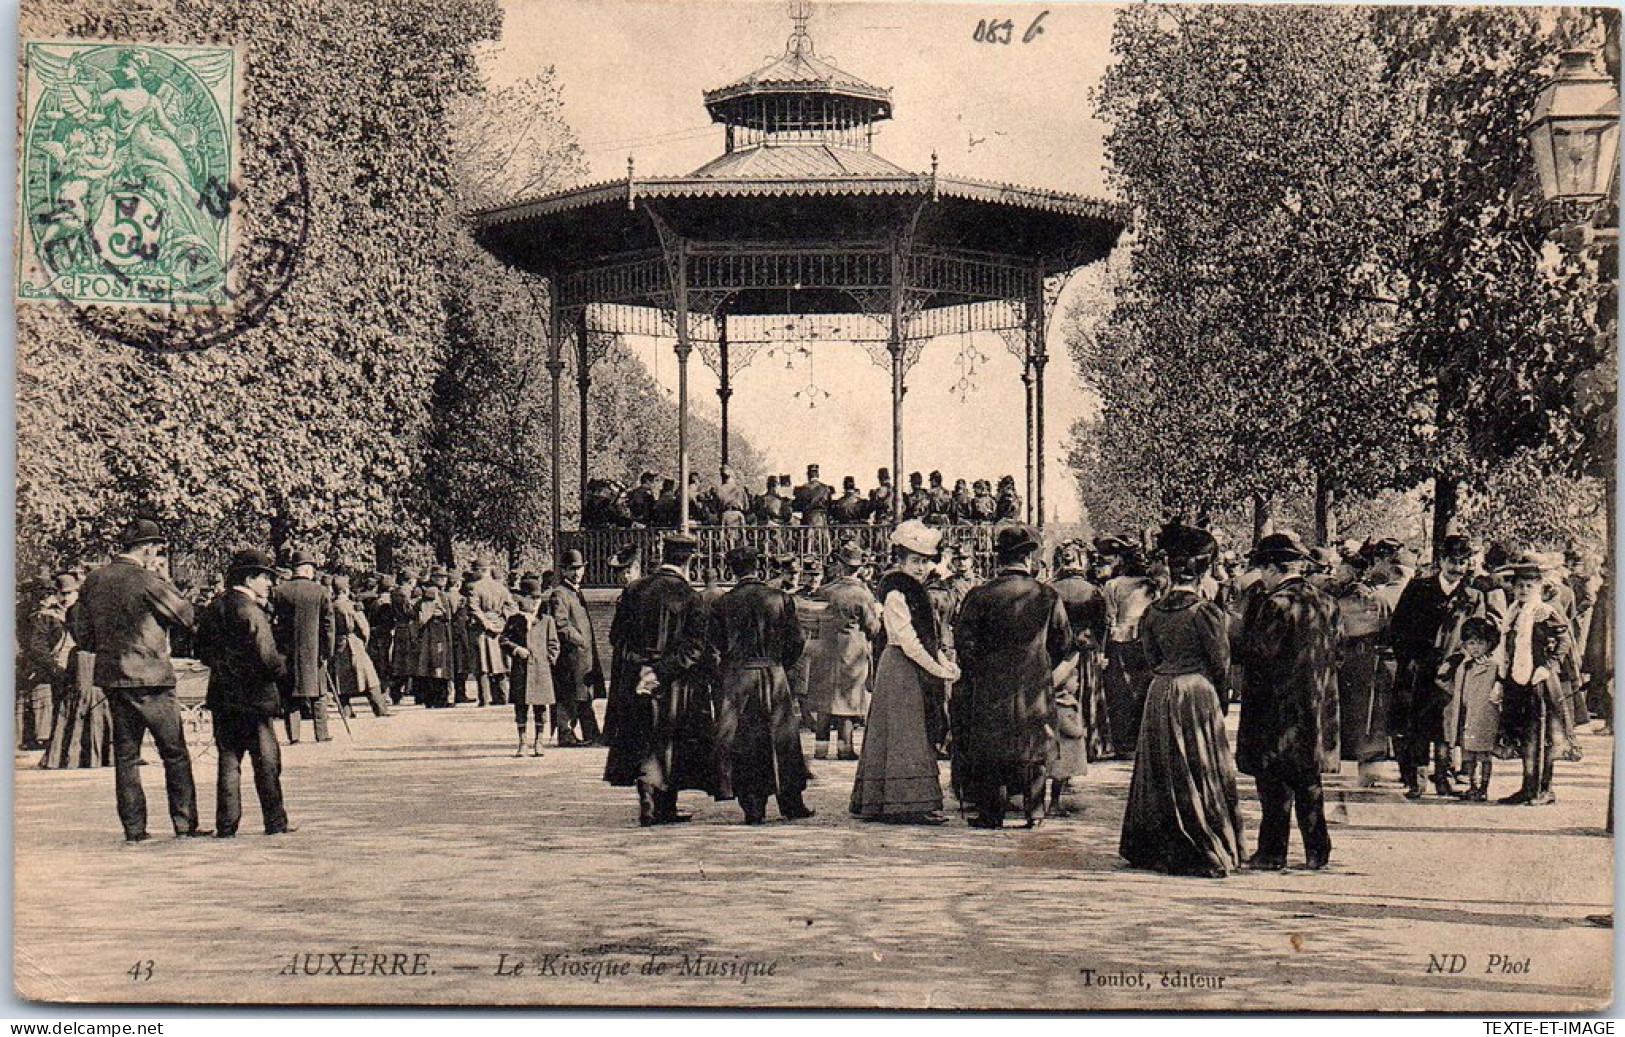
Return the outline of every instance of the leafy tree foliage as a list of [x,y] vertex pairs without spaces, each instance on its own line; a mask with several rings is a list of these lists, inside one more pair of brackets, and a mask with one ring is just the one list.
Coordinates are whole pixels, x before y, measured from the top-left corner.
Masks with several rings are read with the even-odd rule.
[[1383,228],[1396,184],[1386,131],[1394,108],[1372,74],[1379,63],[1357,12],[1332,8],[1212,8],[1132,8],[1120,14],[1113,42],[1117,60],[1100,88],[1099,111],[1112,128],[1106,143],[1115,185],[1137,212],[1129,262],[1097,348],[1077,351],[1085,377],[1102,395],[1106,450],[1119,454],[1122,468],[1156,471],[1166,505],[1206,511],[1305,487],[1316,472],[1330,472],[1344,487],[1376,487],[1391,479],[1392,453],[1404,443],[1405,400],[1393,387],[1411,376],[1410,364],[1368,312],[1379,287]]
[[1612,469],[1612,301],[1598,263],[1550,244],[1522,130],[1559,52],[1597,27],[1584,16],[1508,8],[1353,9],[1216,7],[1127,9],[1117,19],[1115,55],[1098,99],[1117,188],[1136,210],[1135,233],[1109,316],[1096,332],[1074,335],[1074,356],[1103,401],[1100,423],[1078,460],[1106,473],[1152,472],[1161,505],[1229,507],[1252,495],[1278,498],[1314,489],[1349,500],[1433,482],[1436,537],[1447,531],[1462,487],[1486,489],[1510,464],[1546,463],[1560,475]]
[[[443,5],[429,0],[339,0],[319,5],[253,0],[230,4],[185,0],[141,6],[88,0],[24,6],[23,34],[40,38],[78,36],[194,42],[241,41],[246,48],[237,206],[244,240],[266,233],[279,217],[272,209],[302,166],[309,185],[308,233],[287,289],[259,325],[195,354],[155,355],[92,333],[59,310],[29,309],[19,314],[19,541],[35,551],[74,551],[96,545],[123,516],[142,510],[169,522],[178,542],[215,557],[239,542],[297,543],[339,560],[366,561],[377,538],[417,536],[422,525],[406,504],[427,428],[429,395],[445,354],[442,224],[452,205],[450,157],[444,145],[447,102],[478,86],[470,48],[497,34],[500,13],[494,1]],[[155,319],[130,316],[132,329]]]

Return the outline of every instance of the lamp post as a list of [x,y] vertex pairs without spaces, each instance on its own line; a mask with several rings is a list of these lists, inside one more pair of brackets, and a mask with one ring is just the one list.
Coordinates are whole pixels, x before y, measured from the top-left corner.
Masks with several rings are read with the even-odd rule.
[[[1619,45],[1617,17],[1606,20],[1605,74],[1598,71],[1591,52],[1566,51],[1555,74],[1540,93],[1526,133],[1542,191],[1554,221],[1564,228],[1563,243],[1588,258],[1600,283],[1607,287],[1596,317],[1604,358],[1582,388],[1598,398],[1601,439],[1612,445],[1616,427],[1618,267]],[[1606,551],[1604,592],[1596,607],[1609,609],[1607,670],[1612,681],[1612,605],[1615,597],[1616,495],[1613,451],[1604,448],[1593,460],[1605,486]],[[1612,768],[1606,830],[1613,832],[1613,773]],[[1587,917],[1592,924],[1612,927],[1612,913]]]

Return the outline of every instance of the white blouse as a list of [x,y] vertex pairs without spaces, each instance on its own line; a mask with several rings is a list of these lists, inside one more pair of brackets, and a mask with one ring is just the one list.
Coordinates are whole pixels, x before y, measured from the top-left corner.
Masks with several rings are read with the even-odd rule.
[[905,656],[932,676],[941,679],[950,679],[947,672],[926,650],[913,627],[911,613],[906,599],[902,591],[892,590],[885,598],[882,611],[882,619],[888,643],[901,649]]

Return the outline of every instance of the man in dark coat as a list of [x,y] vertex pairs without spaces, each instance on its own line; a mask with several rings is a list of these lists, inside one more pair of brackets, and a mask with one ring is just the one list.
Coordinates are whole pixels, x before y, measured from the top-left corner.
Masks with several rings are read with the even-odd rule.
[[1014,477],[1007,474],[1000,479],[997,492],[995,522],[1020,521],[1022,512],[1022,500],[1016,488]]
[[779,481],[777,476],[768,476],[765,493],[753,502],[753,514],[756,521],[764,525],[782,525],[786,523],[788,515],[788,504],[779,491]]
[[793,489],[793,509],[800,517],[802,524],[810,526],[823,526],[829,523],[829,514],[834,495],[832,488],[820,481],[819,465],[814,464],[807,467],[807,483]]
[[1440,682],[1439,666],[1459,648],[1459,626],[1474,616],[1499,624],[1500,610],[1485,592],[1473,586],[1470,578],[1475,551],[1468,537],[1452,535],[1441,541],[1439,572],[1410,580],[1400,594],[1389,624],[1388,637],[1397,664],[1393,724],[1395,749],[1408,799],[1420,798],[1424,793],[1422,773],[1431,756],[1433,763],[1431,781],[1439,795],[1454,797],[1449,744],[1445,744],[1443,714],[1450,697],[1449,684]]
[[927,523],[933,525],[948,525],[952,520],[953,504],[952,495],[944,484],[942,472],[933,470],[930,474],[927,495],[926,512],[924,518]]
[[868,503],[858,490],[854,476],[843,476],[843,495],[831,505],[831,514],[836,524],[858,524],[864,522],[868,512]]
[[776,797],[781,816],[790,821],[814,815],[802,799],[809,775],[800,744],[800,718],[785,672],[801,658],[806,641],[791,596],[768,586],[760,577],[760,558],[755,548],[746,546],[730,551],[727,562],[737,584],[714,604],[710,627],[711,650],[719,661],[716,730],[719,799],[737,795],[748,824],[763,824],[768,797]]
[[683,534],[664,538],[661,568],[624,589],[610,630],[617,676],[607,708],[606,727],[610,734],[604,781],[619,787],[636,785],[639,795],[639,824],[645,826],[685,822],[691,816],[677,812],[677,795],[683,789],[717,792],[711,688],[711,666],[707,606],[690,581],[689,571],[699,541]]
[[998,503],[992,492],[991,485],[986,479],[979,479],[974,482],[969,521],[976,524],[993,524],[998,514]]
[[81,651],[94,654],[93,683],[106,697],[112,721],[116,795],[119,815],[127,842],[147,841],[146,802],[140,779],[141,743],[150,730],[164,768],[169,811],[177,838],[209,834],[198,827],[195,787],[175,691],[176,679],[170,655],[169,630],[194,627],[194,610],[169,581],[156,573],[166,542],[156,523],[140,518],[126,527],[121,538],[121,551],[110,563],[85,578],[73,617],[74,637]]
[[680,517],[676,481],[666,477],[661,483],[660,493],[651,510],[651,520],[650,525],[662,528],[676,528]]
[[644,471],[639,478],[638,484],[626,493],[626,506],[631,522],[646,527],[654,524],[654,510],[657,498],[655,488],[656,474]]
[[1053,755],[1056,706],[1052,672],[1072,648],[1073,635],[1060,594],[1034,577],[1030,563],[1041,543],[1032,528],[1014,524],[999,531],[994,548],[999,571],[994,579],[969,591],[954,622],[954,643],[962,676],[954,685],[950,712],[953,728],[954,786],[977,808],[972,827],[1001,828],[1009,796],[1021,792],[1027,827],[1036,827],[1043,807],[1046,769]]
[[277,645],[267,604],[275,573],[272,558],[259,550],[238,551],[227,570],[227,588],[209,605],[200,620],[198,641],[201,659],[210,669],[206,703],[212,714],[218,763],[217,774],[216,837],[235,837],[242,817],[241,764],[245,752],[250,758],[265,831],[268,836],[290,832],[280,781],[280,751],[273,721],[285,708],[279,686],[287,670],[287,661]]
[[1308,583],[1302,574],[1311,556],[1294,534],[1277,532],[1260,539],[1251,559],[1260,571],[1260,592],[1247,611],[1235,653],[1245,672],[1237,745],[1237,768],[1256,779],[1262,812],[1257,851],[1248,863],[1257,869],[1278,870],[1285,867],[1292,812],[1295,807],[1310,869],[1326,867],[1332,844],[1326,826],[1320,776],[1321,710],[1327,694],[1335,695],[1335,650],[1342,632],[1335,603]]
[[567,549],[561,557],[559,568],[560,583],[553,592],[550,610],[556,624],[561,648],[553,670],[556,703],[554,720],[559,746],[564,747],[601,744],[601,736],[593,706],[595,694],[602,694],[603,670],[590,617],[580,585],[585,569],[585,559],[579,550]]
[[270,607],[280,649],[289,661],[282,681],[284,697],[292,700],[284,721],[289,744],[300,742],[300,716],[308,716],[312,719],[317,742],[330,741],[325,697],[329,666],[336,648],[336,624],[330,592],[315,580],[315,559],[303,551],[296,551],[289,560],[292,578],[279,583],[270,593]]
[[924,521],[929,511],[930,497],[923,485],[923,475],[919,472],[912,472],[909,476],[910,489],[903,496],[903,518]]
[[868,493],[868,520],[873,523],[888,524],[892,521],[892,497],[894,492],[889,469],[880,467],[877,472],[877,487]]

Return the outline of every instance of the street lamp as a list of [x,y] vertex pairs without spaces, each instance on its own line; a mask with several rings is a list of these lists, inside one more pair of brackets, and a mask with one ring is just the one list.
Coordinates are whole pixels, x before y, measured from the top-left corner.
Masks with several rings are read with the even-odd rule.
[[1613,186],[1619,154],[1619,92],[1614,80],[1596,71],[1590,51],[1566,51],[1556,72],[1538,96],[1532,119],[1526,130],[1544,198],[1552,202],[1586,205],[1607,199]]
[[[1597,319],[1606,344],[1605,356],[1612,357],[1617,336],[1617,251],[1618,247],[1617,170],[1619,155],[1618,20],[1609,20],[1606,31],[1608,75],[1599,74],[1588,51],[1566,51],[1551,81],[1542,89],[1526,132],[1544,198],[1556,211],[1561,222],[1577,224],[1581,251],[1594,250],[1596,276],[1615,290],[1606,294]],[[1605,549],[1605,599],[1596,607],[1608,609],[1616,595],[1616,485],[1612,452],[1605,450],[1608,470],[1600,473],[1604,483],[1607,542]],[[1612,419],[1618,370],[1611,360],[1598,365],[1582,383],[1588,395],[1602,395],[1607,418]],[[1611,767],[1606,830],[1614,832],[1614,773]],[[1613,915],[1588,915],[1589,924],[1612,928]],[[1603,425],[1613,434],[1613,419]]]

